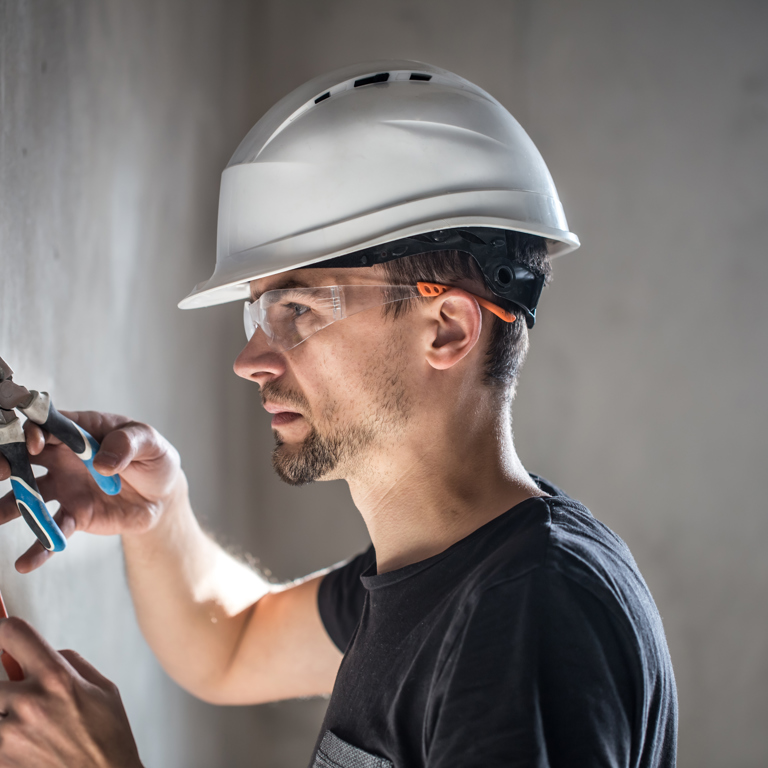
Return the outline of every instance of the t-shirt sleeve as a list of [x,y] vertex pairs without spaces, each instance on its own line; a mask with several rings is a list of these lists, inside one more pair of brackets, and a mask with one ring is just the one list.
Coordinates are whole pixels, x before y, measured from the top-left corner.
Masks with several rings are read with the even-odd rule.
[[369,549],[353,558],[336,566],[326,574],[320,584],[318,595],[318,606],[322,622],[328,634],[339,649],[344,652],[362,615],[366,591],[360,579],[361,574],[375,563],[375,554],[372,544]]
[[557,572],[540,567],[525,576],[490,588],[476,601],[455,640],[435,686],[430,715],[426,765],[430,768],[554,768],[580,766],[615,768],[631,765],[632,725],[636,703],[631,663],[621,628],[615,615],[594,594]]

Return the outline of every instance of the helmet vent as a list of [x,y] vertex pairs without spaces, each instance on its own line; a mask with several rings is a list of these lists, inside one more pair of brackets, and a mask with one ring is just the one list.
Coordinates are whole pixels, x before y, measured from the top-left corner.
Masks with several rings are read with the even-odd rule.
[[328,91],[315,99],[313,103],[317,104],[329,98],[330,98],[331,94],[330,91]]
[[355,88],[372,84],[380,83],[388,81],[390,76],[389,73],[379,73],[381,74],[372,75],[361,79],[355,80],[354,85]]
[[428,81],[432,79],[432,75],[425,74],[419,73],[412,73],[409,79],[412,81]]

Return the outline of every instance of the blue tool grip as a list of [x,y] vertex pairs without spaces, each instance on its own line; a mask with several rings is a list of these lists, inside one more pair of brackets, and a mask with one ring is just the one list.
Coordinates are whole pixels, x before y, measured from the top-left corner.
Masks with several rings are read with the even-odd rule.
[[119,475],[107,476],[102,475],[93,467],[93,459],[100,447],[99,443],[86,431],[73,421],[56,410],[47,393],[38,393],[39,400],[31,406],[22,410],[30,419],[59,439],[81,459],[102,491],[109,495],[117,495],[121,489],[121,481]]
[[99,443],[87,432],[78,427],[89,444],[90,450],[90,455],[85,459],[82,454],[77,454],[86,466],[92,476],[103,492],[110,496],[119,494],[121,487],[121,481],[119,475],[105,476],[99,473],[93,466],[93,459],[100,447]]
[[38,491],[30,487],[19,478],[11,476],[11,483],[19,511],[45,549],[56,552],[64,550],[66,546],[66,539],[56,523],[50,515],[44,502]]
[[20,513],[45,549],[56,552],[64,550],[66,546],[66,539],[48,511],[40,493],[30,465],[25,442],[15,442],[0,445],[0,451],[9,462],[11,469],[11,484]]

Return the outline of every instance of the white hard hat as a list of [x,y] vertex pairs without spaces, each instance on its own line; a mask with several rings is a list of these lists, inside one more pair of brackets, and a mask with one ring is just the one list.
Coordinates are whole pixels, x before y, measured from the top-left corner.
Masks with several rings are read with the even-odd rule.
[[[488,249],[502,245],[499,230],[528,233],[544,237],[551,257],[579,248],[578,236],[570,232],[552,178],[538,150],[520,125],[498,101],[469,81],[438,67],[411,61],[386,61],[352,65],[313,79],[286,96],[262,117],[237,148],[222,176],[219,208],[217,258],[214,276],[197,286],[179,305],[183,310],[249,298],[249,281],[349,254],[364,253],[361,264],[376,262],[377,247],[395,242],[435,242],[428,250],[478,242]],[[380,253],[380,262],[414,252],[411,246]],[[509,268],[497,282],[502,286],[510,282]],[[499,274],[497,264],[485,274]]]

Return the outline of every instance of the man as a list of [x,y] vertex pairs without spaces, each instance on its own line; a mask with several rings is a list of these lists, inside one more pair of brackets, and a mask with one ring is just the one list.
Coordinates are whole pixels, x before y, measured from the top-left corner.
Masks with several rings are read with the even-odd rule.
[[[181,304],[186,308],[245,298],[246,345],[235,362],[236,373],[258,385],[276,437],[272,466],[291,484],[344,478],[371,534],[372,548],[343,565],[278,589],[226,554],[202,532],[192,512],[177,451],[150,427],[111,414],[73,414],[103,444],[94,464],[105,474],[120,473],[125,488],[117,498],[101,494],[75,457],[34,425],[27,425],[28,447],[50,474],[39,483],[45,499],[59,499],[61,529],[122,534],[130,586],[142,631],[169,674],[194,695],[213,703],[242,704],[333,692],[311,767],[670,766],[675,764],[676,700],[671,664],[656,607],[625,544],[558,488],[526,472],[514,450],[510,408],[550,257],[576,248],[546,166],[529,138],[500,104],[474,85],[442,69],[412,62],[386,62],[347,68],[310,81],[275,106],[245,138],[223,175],[216,271]],[[33,686],[0,684],[0,764],[138,766],[139,760],[115,689],[73,652],[55,653],[21,620],[0,624],[0,646],[17,658]],[[37,545],[18,561],[22,572],[40,566],[48,555]],[[0,521],[16,516],[11,498],[0,501]]]

